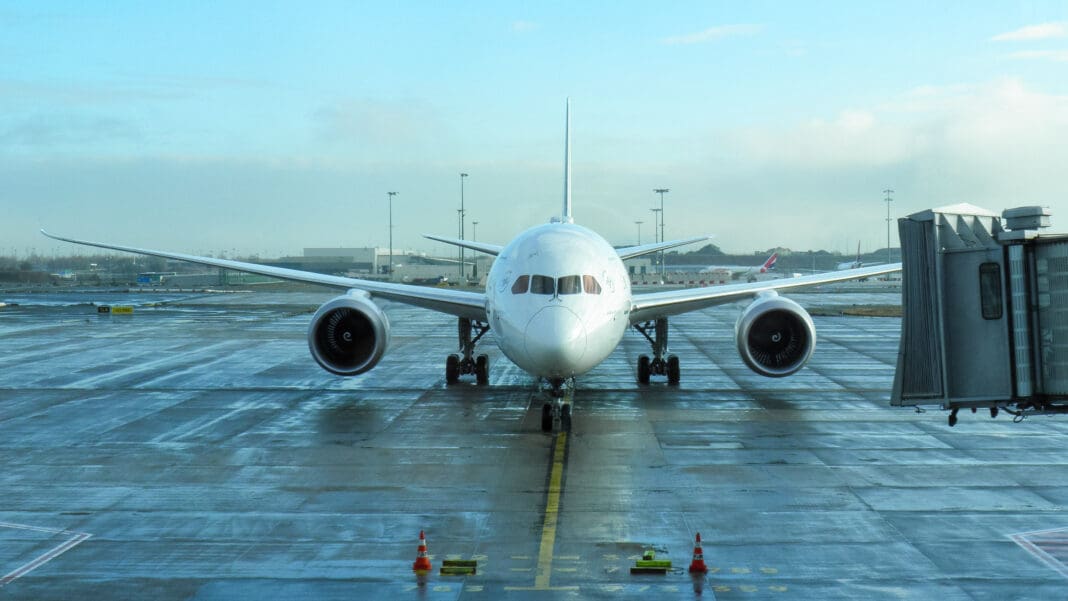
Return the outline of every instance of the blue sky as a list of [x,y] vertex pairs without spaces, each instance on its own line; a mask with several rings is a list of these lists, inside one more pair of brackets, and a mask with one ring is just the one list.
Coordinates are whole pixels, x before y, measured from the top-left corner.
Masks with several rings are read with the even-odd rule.
[[710,233],[726,251],[747,252],[778,246],[848,251],[886,246],[884,188],[894,188],[893,216],[962,201],[998,210],[1023,204],[1049,205],[1056,229],[1068,206],[1068,2],[930,2],[566,3],[0,3],[0,252],[63,249],[35,234],[41,225],[68,235],[194,252],[297,253],[303,246],[386,245],[386,190],[398,190],[394,204],[395,246],[446,252],[419,233],[456,233],[460,171],[471,173],[465,186],[468,221],[479,220],[478,239],[501,242],[559,211],[564,97],[572,97],[575,217],[617,243],[633,243],[641,219],[644,242],[651,239],[655,187],[668,187],[666,229],[668,238]]

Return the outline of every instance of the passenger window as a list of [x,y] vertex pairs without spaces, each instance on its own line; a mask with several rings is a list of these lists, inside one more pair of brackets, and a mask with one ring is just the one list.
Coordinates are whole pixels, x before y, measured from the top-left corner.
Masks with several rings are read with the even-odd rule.
[[514,294],[523,294],[527,292],[529,283],[529,275],[522,275],[517,278],[510,291]]
[[998,263],[989,262],[980,264],[979,275],[982,317],[988,320],[999,320],[1002,316],[1003,310],[1000,267]]
[[582,275],[584,289],[587,294],[593,294],[598,295],[602,293],[602,289],[596,278],[591,275]]
[[555,280],[550,277],[539,275],[533,275],[530,281],[530,292],[536,294],[553,295],[555,292]]
[[581,285],[581,280],[580,276],[574,275],[572,276],[559,277],[557,285],[559,295],[581,294],[582,290]]

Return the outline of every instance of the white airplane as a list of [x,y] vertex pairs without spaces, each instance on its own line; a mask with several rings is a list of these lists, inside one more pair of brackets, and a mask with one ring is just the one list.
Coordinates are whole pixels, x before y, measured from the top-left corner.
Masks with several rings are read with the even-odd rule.
[[750,282],[756,281],[759,276],[769,274],[775,269],[778,258],[778,252],[773,252],[763,264],[756,266],[745,266],[729,265],[723,266],[709,265],[700,269],[699,273],[711,273],[719,271],[731,272],[732,279],[737,278],[744,277]]
[[557,418],[563,429],[571,427],[570,405],[563,401],[565,387],[604,361],[618,346],[627,330],[633,327],[649,341],[652,355],[640,355],[637,362],[637,380],[646,385],[652,376],[664,376],[670,385],[680,381],[679,357],[668,353],[668,317],[734,301],[751,300],[736,322],[737,348],[744,363],[757,373],[771,377],[785,377],[801,369],[813,354],[817,336],[811,318],[799,304],[776,293],[781,290],[868,277],[900,270],[900,264],[806,276],[790,279],[633,294],[623,260],[705,240],[707,236],[615,249],[598,233],[574,223],[572,214],[569,107],[565,127],[565,165],[562,215],[525,231],[505,246],[433,236],[428,238],[497,256],[482,293],[365,280],[186,254],[74,239],[41,232],[50,238],[83,245],[178,260],[347,290],[345,294],[323,304],[310,320],[308,340],[312,357],[328,372],[351,377],[371,370],[389,349],[390,321],[373,299],[377,297],[457,316],[459,353],[447,356],[445,374],[447,384],[456,383],[461,375],[474,375],[479,385],[489,382],[489,363],[486,354],[475,355],[476,344],[490,328],[503,355],[546,385],[553,399],[543,404],[542,429],[551,431]]
[[856,258],[852,261],[837,263],[836,270],[842,270],[855,269],[867,266],[883,265],[886,263],[865,263],[861,260],[860,243],[858,240],[858,244]]

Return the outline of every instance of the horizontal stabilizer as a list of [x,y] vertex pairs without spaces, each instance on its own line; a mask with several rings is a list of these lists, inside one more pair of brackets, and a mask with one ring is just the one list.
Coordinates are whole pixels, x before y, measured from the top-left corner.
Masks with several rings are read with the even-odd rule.
[[686,239],[619,248],[617,252],[621,260],[625,260],[640,256],[710,239],[713,236],[700,236]]
[[456,239],[424,234],[423,237],[433,240],[485,253],[494,256],[499,255],[503,248],[502,246],[465,240]]

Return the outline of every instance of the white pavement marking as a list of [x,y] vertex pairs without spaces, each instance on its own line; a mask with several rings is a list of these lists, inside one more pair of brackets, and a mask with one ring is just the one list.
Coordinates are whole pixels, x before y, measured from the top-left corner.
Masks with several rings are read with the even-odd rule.
[[31,561],[19,567],[0,578],[0,588],[1,588],[52,560],[93,536],[88,533],[70,531],[63,529],[54,529],[4,522],[0,522],[0,528],[7,528],[54,534],[69,535],[70,538]]
[[1059,573],[1063,577],[1068,578],[1068,566],[1059,558],[1049,553],[1043,546],[1062,546],[1068,542],[1068,527],[1062,528],[1018,533],[1009,535],[1008,537],[1034,557]]

